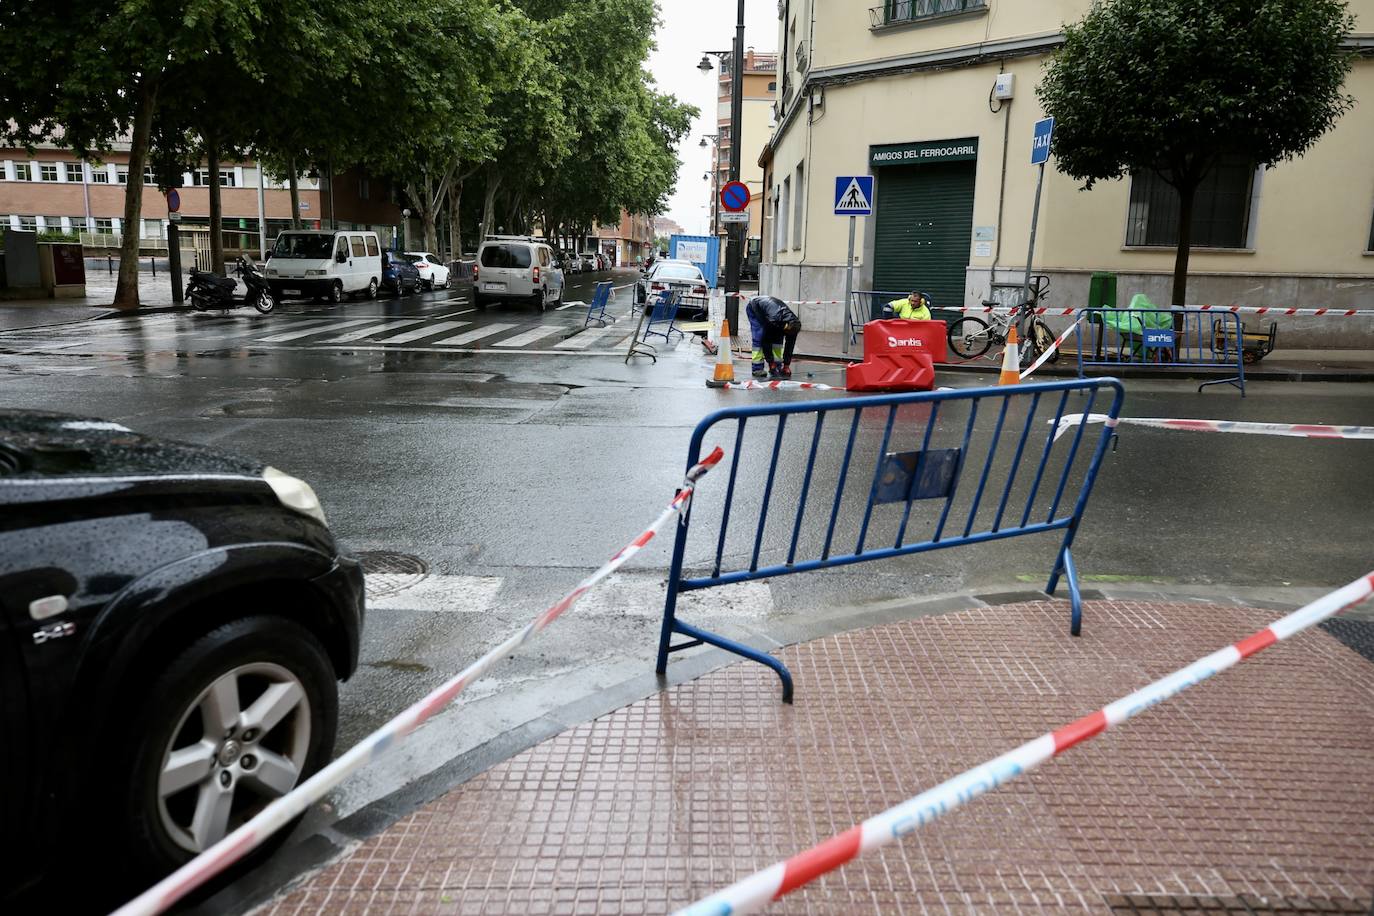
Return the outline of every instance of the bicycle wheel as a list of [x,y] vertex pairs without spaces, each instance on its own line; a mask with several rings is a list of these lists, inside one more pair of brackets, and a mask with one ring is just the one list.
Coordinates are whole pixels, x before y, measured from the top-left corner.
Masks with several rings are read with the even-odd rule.
[[[1048,326],[1043,320],[1036,318],[1032,327],[1032,338],[1035,344],[1037,358],[1054,346],[1055,336]],[[1059,351],[1055,350],[1047,361],[1053,363],[1058,362],[1060,355]]]
[[947,337],[950,349],[962,359],[974,359],[983,355],[991,347],[991,339],[988,326],[982,319],[972,316],[966,316],[951,323],[948,328]]

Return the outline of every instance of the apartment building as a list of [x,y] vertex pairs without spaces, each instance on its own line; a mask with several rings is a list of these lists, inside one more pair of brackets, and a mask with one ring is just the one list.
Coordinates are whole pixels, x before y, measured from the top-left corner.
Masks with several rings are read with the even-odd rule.
[[[1091,0],[889,0],[865,7],[805,0],[781,0],[775,127],[762,155],[768,199],[761,286],[775,294],[804,299],[839,299],[843,291],[849,220],[832,212],[836,176],[874,174],[876,210],[859,221],[857,288],[929,291],[938,304],[977,304],[990,296],[993,282],[1018,282],[1025,267],[1037,170],[1030,163],[1033,124],[1044,116],[1034,91],[1048,57],[1062,42],[1063,23],[1081,19]],[[1374,169],[1369,168],[1374,121],[1374,0],[1351,0],[1358,26],[1346,43],[1357,55],[1346,88],[1358,102],[1304,157],[1269,169],[1250,161],[1225,162],[1200,190],[1188,289],[1191,301],[1266,306],[1374,307]],[[1052,159],[1044,183],[1034,270],[1051,275],[1053,305],[1084,305],[1092,271],[1116,272],[1122,297],[1144,291],[1156,302],[1169,303],[1175,251],[1177,195],[1151,174],[1099,183],[1090,191],[1053,169]],[[809,328],[840,328],[840,306],[814,306],[803,317]],[[1009,101],[991,98],[999,74],[1010,74],[1014,89]]]
[[[137,232],[142,249],[165,249],[169,213],[165,196],[156,187],[150,170],[145,170],[140,219],[134,228],[124,225],[125,189],[128,178],[128,147],[118,145],[99,162],[80,162],[68,149],[42,145],[31,154],[22,149],[0,147],[0,227],[78,236],[90,248],[116,248],[125,232]],[[299,216],[303,227],[367,228],[386,232],[388,239],[402,218],[389,183],[352,168],[333,177],[307,174],[298,180]],[[257,250],[260,216],[265,220],[268,240],[291,225],[291,196],[286,182],[264,174],[255,161],[221,163],[221,201],[226,248]],[[187,232],[209,231],[209,167],[183,174],[179,190],[181,225]]]
[[[751,241],[745,250],[757,253],[762,235],[764,214],[764,174],[757,158],[766,145],[772,128],[773,102],[776,96],[778,55],[774,52],[757,52],[751,48],[745,51],[743,66],[740,179],[750,189],[752,197],[748,210],[750,219],[746,236]],[[729,226],[720,220],[721,210],[718,197],[721,187],[728,182],[731,147],[731,110],[733,95],[733,68],[730,53],[720,57],[718,80],[717,133],[701,141],[711,149],[707,175],[710,192],[708,205],[711,216],[711,233],[722,237],[722,251]]]

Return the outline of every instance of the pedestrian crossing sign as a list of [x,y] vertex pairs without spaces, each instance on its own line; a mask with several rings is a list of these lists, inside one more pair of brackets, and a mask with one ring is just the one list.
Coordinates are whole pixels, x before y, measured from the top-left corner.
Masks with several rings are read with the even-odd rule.
[[872,212],[874,196],[873,192],[874,180],[873,176],[841,176],[836,178],[834,211],[835,215],[867,215]]

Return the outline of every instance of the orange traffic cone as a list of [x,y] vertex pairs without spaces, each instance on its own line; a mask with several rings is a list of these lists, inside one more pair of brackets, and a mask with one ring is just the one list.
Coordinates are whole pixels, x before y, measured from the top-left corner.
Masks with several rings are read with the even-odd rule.
[[1018,334],[1014,325],[1009,330],[1007,341],[1003,354],[1003,360],[998,385],[1016,384],[1020,383]]
[[708,387],[720,388],[734,381],[733,351],[728,320],[722,320],[722,327],[717,343],[717,359],[714,369],[714,378],[707,381]]

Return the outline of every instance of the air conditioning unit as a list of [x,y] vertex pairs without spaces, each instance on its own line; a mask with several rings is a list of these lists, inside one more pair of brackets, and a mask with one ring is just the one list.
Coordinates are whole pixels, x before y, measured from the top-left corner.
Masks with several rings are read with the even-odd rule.
[[802,41],[796,45],[795,51],[796,65],[798,70],[803,72],[809,69],[809,51],[808,42]]

